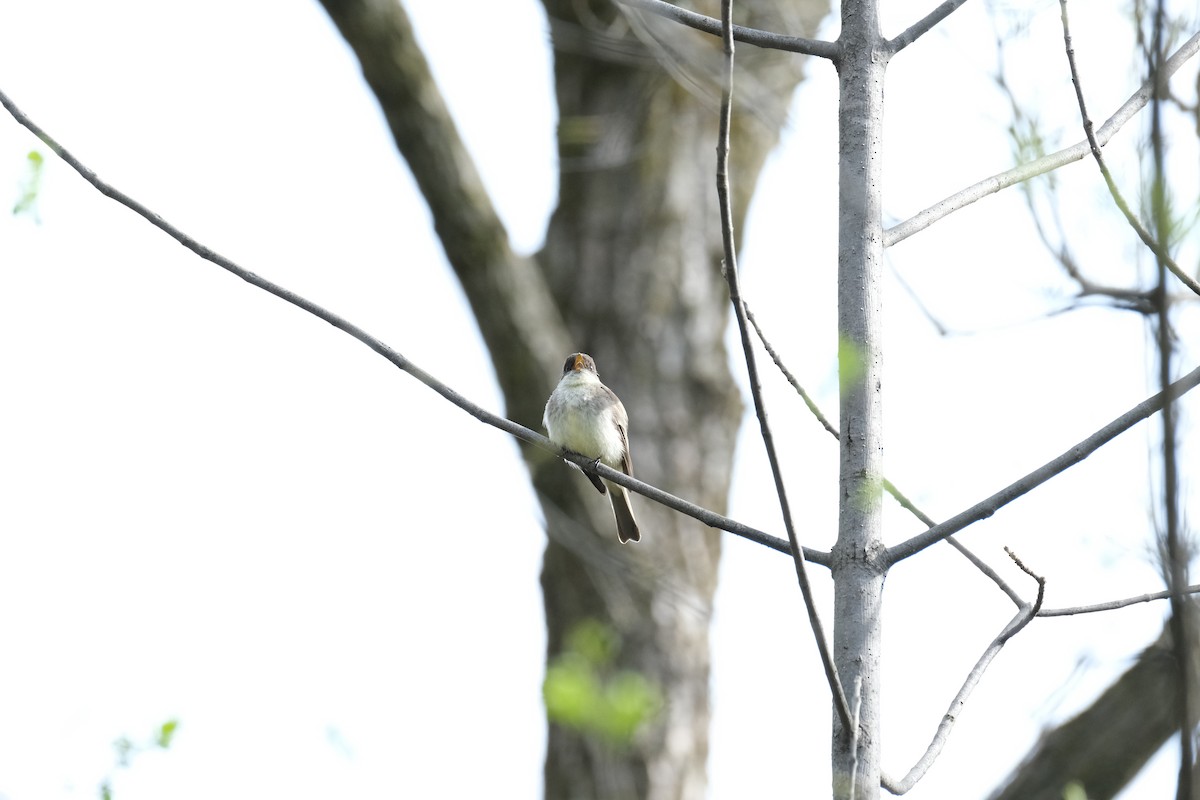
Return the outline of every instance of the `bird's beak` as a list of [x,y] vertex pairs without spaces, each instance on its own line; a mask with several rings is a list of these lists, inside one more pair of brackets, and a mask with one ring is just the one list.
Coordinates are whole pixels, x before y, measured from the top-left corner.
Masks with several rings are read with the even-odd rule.
[[583,369],[585,364],[583,354],[576,354],[574,360],[574,365],[573,367],[574,371],[579,371]]

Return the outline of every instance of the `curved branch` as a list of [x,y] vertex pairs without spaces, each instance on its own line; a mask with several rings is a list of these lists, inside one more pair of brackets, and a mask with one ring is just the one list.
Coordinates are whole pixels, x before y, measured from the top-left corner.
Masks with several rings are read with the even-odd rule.
[[1016,564],[1039,583],[1038,597],[1033,605],[1021,608],[990,644],[978,660],[949,706],[925,752],[903,778],[897,781],[887,776],[882,777],[881,783],[886,790],[895,795],[905,794],[923,777],[940,754],[968,698],[982,678],[984,673],[1006,643],[1032,621],[1038,614],[1044,598],[1045,579],[1033,573],[1009,550],[1005,548]]
[[[732,25],[733,39],[754,46],[832,59],[836,59],[840,50],[836,43],[774,33],[738,25]],[[661,0],[615,0],[615,2],[645,11],[680,23],[688,27],[716,36],[722,36],[722,24],[720,20],[690,11]]]
[[[1084,141],[1072,146],[982,180],[944,199],[884,232],[884,246],[889,247],[927,228],[944,217],[996,192],[1086,157],[1090,150],[1088,142]],[[1102,148],[1123,125],[1148,103],[1153,94],[1153,84],[1148,79],[1096,132],[1096,141]],[[1200,33],[1196,33],[1163,64],[1161,80],[1173,74],[1200,49]]]
[[1168,390],[1153,395],[1052,460],[983,501],[916,536],[889,549],[886,557],[889,564],[893,564],[920,551],[977,521],[988,518],[999,509],[1086,458],[1102,446],[1200,384],[1200,366],[1168,386]]

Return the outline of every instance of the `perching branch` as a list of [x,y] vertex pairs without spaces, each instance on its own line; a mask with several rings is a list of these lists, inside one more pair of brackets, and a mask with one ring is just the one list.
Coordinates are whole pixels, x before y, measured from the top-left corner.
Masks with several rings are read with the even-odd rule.
[[1168,389],[1151,396],[1057,457],[988,498],[922,533],[888,549],[886,560],[892,564],[909,557],[973,523],[992,516],[999,509],[1086,458],[1102,446],[1200,384],[1200,366],[1170,385]]
[[[989,195],[1086,157],[1090,151],[1089,142],[1083,141],[1072,146],[982,180],[944,199],[884,232],[884,246],[889,247],[927,228],[939,220]],[[1148,103],[1153,93],[1153,84],[1148,79],[1095,133],[1095,141],[1103,148],[1122,126]],[[1173,74],[1200,49],[1200,33],[1196,33],[1162,65],[1161,81]]]
[[[780,34],[733,24],[732,31],[734,39],[754,46],[833,59],[837,57],[840,47],[835,43]],[[616,0],[616,2],[672,20],[694,29],[717,36],[722,36],[722,21],[684,9],[662,0]]]
[[818,614],[812,588],[808,577],[803,549],[799,545],[771,429],[768,421],[744,304],[741,296],[729,180],[729,159],[734,77],[734,41],[732,33],[732,0],[722,0],[722,35],[725,57],[725,71],[718,130],[716,181],[721,220],[724,255],[724,273],[738,326],[753,401],[764,445],[773,476],[781,513],[791,546],[797,576],[810,624],[834,701],[835,708],[845,729],[850,730],[853,723],[851,711]]
[[1088,114],[1078,71],[1070,32],[1067,5],[1067,0],[1060,0],[1061,18],[1065,48],[1070,71],[1081,116],[1082,126],[1092,155],[1095,160],[1114,202],[1138,237],[1177,278],[1196,294],[1200,295],[1200,283],[1182,270],[1171,256],[1145,227],[1129,206],[1115,182],[1103,158],[1101,147],[1096,138],[1093,124]]
[[[309,313],[358,340],[399,368],[478,420],[598,473],[602,477],[716,528],[732,533],[789,555],[793,552],[788,542],[703,508],[581,456],[563,451],[539,433],[490,412],[472,402],[357,325],[303,297],[242,267],[192,238],[137,201],[104,181],[25,115],[4,92],[0,90],[0,103],[12,116],[102,194],[130,209],[201,258],[216,265],[247,282]],[[828,565],[829,554],[804,547],[804,558],[813,563]]]

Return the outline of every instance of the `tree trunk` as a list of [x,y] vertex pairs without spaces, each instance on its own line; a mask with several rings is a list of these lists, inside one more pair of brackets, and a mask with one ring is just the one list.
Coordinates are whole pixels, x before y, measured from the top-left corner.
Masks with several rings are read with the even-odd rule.
[[[322,0],[353,50],[430,207],[439,236],[473,308],[512,418],[536,429],[565,355],[578,350],[594,355],[602,378],[623,400],[629,412],[634,474],[700,504],[724,511],[741,405],[723,348],[728,302],[720,272],[721,242],[714,183],[720,40],[598,0],[545,0],[554,46],[561,179],[558,206],[537,259],[516,257],[464,149],[399,4],[373,0]],[[545,796],[552,798],[691,798],[705,795],[709,710],[708,630],[720,551],[720,533],[633,497],[643,536],[640,545],[619,546],[609,505],[582,476],[540,450],[523,449],[545,514],[548,538],[542,574],[551,662],[563,652],[566,635],[581,621],[595,618],[610,625],[621,639],[616,668],[637,671],[662,691],[663,711],[625,747],[562,726],[551,725],[545,765]],[[775,144],[802,67],[798,56],[745,48],[739,62],[741,107],[735,120],[733,190],[739,227],[766,155]],[[828,7],[823,0],[744,0],[740,23],[810,35]]]
[[832,739],[833,797],[853,797],[858,800],[878,797],[880,788],[879,689],[881,655],[882,593],[885,575],[881,517],[882,419],[882,300],[880,283],[882,266],[881,161],[884,79],[888,57],[878,25],[878,0],[844,0],[842,7],[841,55],[837,62],[839,77],[839,274],[840,475],[838,540],[832,552],[831,572],[835,584],[833,654],[846,696],[859,717],[853,737],[834,714]]
[[[730,304],[721,272],[721,236],[713,186],[721,53],[719,40],[654,17],[626,14],[608,4],[545,0],[555,51],[561,173],[559,202],[539,258],[577,349],[594,354],[602,377],[629,409],[634,464],[637,476],[713,509],[724,510],[741,407],[723,346]],[[617,797],[692,798],[705,794],[709,711],[708,631],[720,552],[719,532],[635,498],[644,538],[640,545],[618,548],[608,505],[580,478],[554,463],[534,468],[549,526],[543,581],[551,660],[562,651],[565,634],[588,615],[612,622],[624,642],[619,666],[640,672],[661,687],[666,697],[661,717],[626,750],[618,751],[572,730],[552,725],[545,767],[546,797],[599,798]],[[742,108],[733,149],[739,224],[764,158],[774,144],[800,70],[797,57],[744,48],[740,95],[755,112]],[[802,28],[779,18],[774,0],[738,3],[754,25],[810,33],[822,9],[811,10]],[[579,515],[559,515],[563,479],[581,488],[593,513],[590,531]]]

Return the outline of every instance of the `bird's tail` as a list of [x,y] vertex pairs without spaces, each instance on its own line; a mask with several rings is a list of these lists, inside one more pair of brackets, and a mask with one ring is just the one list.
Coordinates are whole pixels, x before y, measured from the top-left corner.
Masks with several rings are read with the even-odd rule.
[[609,494],[616,521],[619,540],[622,544],[632,541],[640,541],[640,531],[633,514],[628,491],[623,487],[609,483]]

